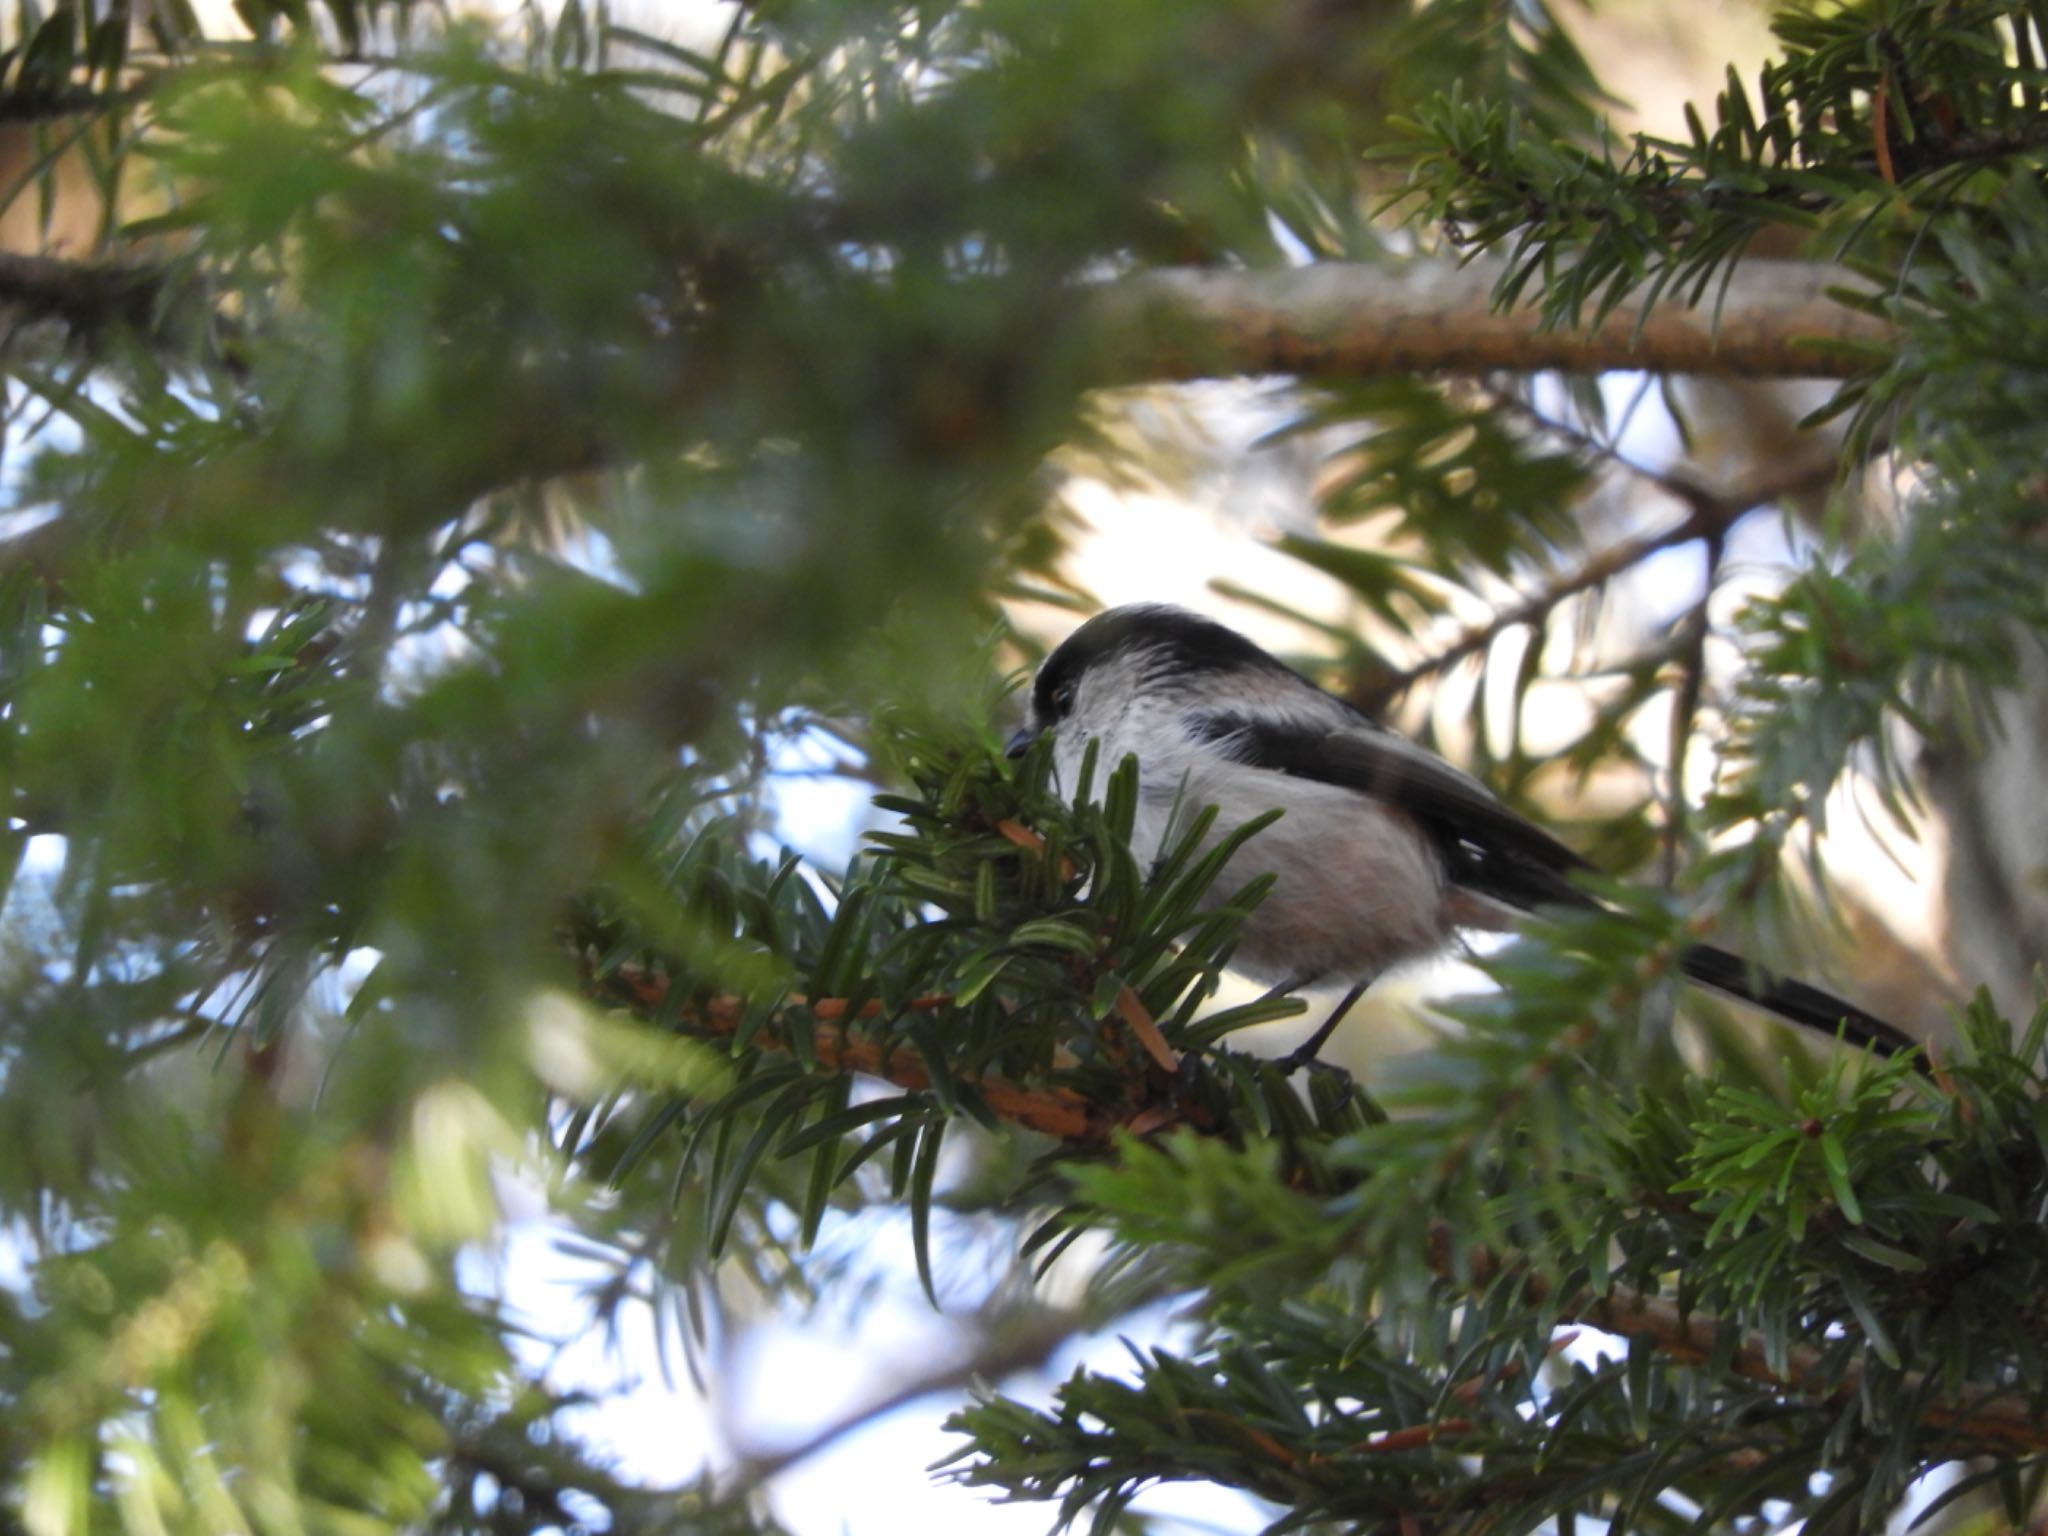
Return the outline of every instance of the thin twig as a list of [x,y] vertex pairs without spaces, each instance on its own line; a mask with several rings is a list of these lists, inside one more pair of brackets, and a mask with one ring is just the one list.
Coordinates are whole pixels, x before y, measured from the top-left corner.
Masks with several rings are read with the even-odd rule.
[[1346,695],[1352,703],[1370,713],[1377,713],[1418,683],[1485,649],[1507,631],[1539,622],[1565,600],[1609,583],[1657,553],[1698,539],[1717,537],[1750,512],[1818,484],[1832,483],[1835,466],[1802,465],[1790,473],[1723,496],[1683,477],[1660,472],[1617,458],[1615,462],[1681,501],[1690,510],[1678,523],[1622,541],[1592,556],[1486,622],[1471,627],[1449,645],[1394,673],[1365,678]]
[[1522,417],[1536,431],[1596,463],[1605,464],[1658,491],[1701,517],[1725,517],[1731,522],[1759,505],[1832,487],[1842,467],[1833,450],[1819,450],[1731,492],[1716,492],[1675,469],[1660,469],[1627,456],[1619,448],[1628,417],[1634,414],[1642,398],[1640,390],[1630,403],[1621,425],[1609,436],[1599,436],[1578,425],[1542,411],[1523,395],[1502,388],[1485,391],[1497,409]]
[[1565,600],[1611,581],[1663,549],[1686,543],[1702,536],[1698,518],[1691,514],[1678,524],[1624,541],[1588,558],[1571,572],[1563,574],[1514,606],[1498,611],[1492,619],[1472,627],[1447,646],[1398,671],[1368,678],[1347,693],[1350,702],[1371,714],[1377,714],[1420,681],[1445,670],[1485,648],[1506,631],[1538,622]]
[[[1624,1338],[1646,1341],[1686,1363],[1703,1365],[1721,1359],[1730,1325],[1709,1315],[1680,1308],[1675,1302],[1618,1286],[1603,1293],[1584,1287],[1555,1309],[1557,1322],[1585,1324]],[[1740,1332],[1726,1355],[1728,1369],[1741,1378],[1773,1388],[1843,1403],[1862,1393],[1865,1374],[1859,1365],[1833,1372],[1820,1351],[1802,1344],[1789,1347],[1783,1371],[1773,1366],[1761,1334]],[[2048,1452],[2048,1419],[2017,1395],[1988,1392],[1964,1403],[1930,1403],[1921,1410],[1922,1423],[1953,1430],[1963,1438],[2029,1453]],[[1511,1270],[1523,1271],[1516,1277],[1523,1296],[1538,1305],[1551,1299],[1552,1286],[1526,1257],[1458,1247],[1448,1223],[1432,1222],[1425,1238],[1426,1257],[1432,1272],[1482,1291]],[[1900,1382],[1905,1396],[1924,1393],[1932,1382],[1926,1373],[1907,1373]]]
[[997,1317],[985,1326],[985,1336],[968,1355],[909,1375],[881,1395],[788,1448],[745,1455],[728,1492],[742,1495],[759,1487],[794,1466],[830,1449],[833,1445],[919,1399],[939,1393],[956,1393],[985,1381],[993,1381],[1041,1366],[1076,1334],[1097,1325],[1097,1321],[1075,1310],[1039,1307],[1020,1323],[1016,1317]]

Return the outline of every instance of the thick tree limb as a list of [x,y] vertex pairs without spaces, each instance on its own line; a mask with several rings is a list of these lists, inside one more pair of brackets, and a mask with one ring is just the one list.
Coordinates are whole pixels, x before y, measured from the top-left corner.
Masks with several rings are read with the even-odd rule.
[[[1333,263],[1267,272],[1165,269],[1105,281],[1085,291],[1098,328],[1096,378],[1109,385],[1262,374],[1331,379],[1393,374],[1624,368],[1741,376],[1842,376],[1869,363],[1894,341],[1892,326],[1828,297],[1830,288],[1857,286],[1846,271],[1827,265],[1755,259],[1738,266],[1717,308],[1688,309],[1667,298],[1648,312],[1633,298],[1587,334],[1542,328],[1531,305],[1496,314],[1489,298],[1501,268],[1480,261],[1461,268],[1423,260],[1392,268]],[[84,264],[0,253],[0,328],[35,321],[58,322],[83,338],[113,328],[131,330],[174,350],[200,319],[201,289],[170,266]],[[504,434],[465,453],[458,443],[438,473],[391,486],[390,505],[452,510],[506,484],[581,472],[614,461],[621,450],[602,424],[564,406],[542,383],[531,400],[507,399]],[[0,572],[29,564],[54,580],[89,527],[60,517],[0,546]],[[666,407],[681,418],[721,386],[717,368],[679,346]],[[227,477],[265,472],[260,459],[255,468],[216,469]]]
[[[1490,297],[1505,268],[1487,259],[1460,266],[1424,259],[1392,267],[1337,262],[1276,270],[1161,269],[1104,281],[1088,294],[1104,327],[1103,368],[1114,383],[1138,383],[1259,374],[1328,378],[1414,373],[1623,369],[1745,377],[1840,377],[1868,364],[1870,352],[1893,345],[1893,326],[1831,298],[1830,290],[1869,291],[1846,269],[1817,263],[1752,258],[1735,268],[1727,287],[1692,309],[1668,297],[1651,306],[1633,295],[1590,331],[1542,328],[1533,303],[1497,312]],[[166,270],[144,266],[96,265],[0,253],[0,318],[55,319],[86,332],[112,322],[151,329],[170,279]]]
[[125,90],[111,92],[73,85],[57,84],[43,87],[20,87],[0,93],[0,123],[30,123],[52,121],[63,118],[112,111],[140,100],[147,94],[147,86],[140,84]]
[[1330,379],[1413,373],[1622,369],[1748,377],[1841,377],[1869,365],[1871,351],[1893,345],[1894,328],[1829,296],[1832,289],[1868,291],[1868,286],[1841,267],[1794,261],[1751,259],[1736,267],[1725,292],[1710,291],[1704,308],[1690,309],[1667,297],[1648,309],[1640,295],[1631,296],[1589,332],[1542,328],[1532,303],[1497,312],[1490,297],[1505,268],[1496,261],[1476,261],[1462,267],[1427,260],[1389,267],[1334,263],[1270,271],[1164,269],[1104,283],[1094,297],[1111,337],[1109,366],[1122,383],[1264,374]]

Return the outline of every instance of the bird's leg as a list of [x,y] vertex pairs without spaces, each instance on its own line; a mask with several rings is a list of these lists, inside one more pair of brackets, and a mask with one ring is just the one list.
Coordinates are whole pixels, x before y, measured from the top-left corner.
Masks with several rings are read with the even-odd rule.
[[[1192,1087],[1200,1071],[1203,1057],[1207,1055],[1229,1055],[1240,1054],[1219,1043],[1211,1046],[1200,1052],[1192,1051],[1183,1056],[1177,1077],[1179,1087],[1183,1092]],[[1258,1001],[1262,1003],[1274,999],[1289,996],[1314,983],[1320,973],[1313,972],[1291,977],[1262,993]]]
[[1348,1013],[1371,984],[1370,978],[1353,986],[1344,996],[1327,1018],[1304,1043],[1277,1063],[1286,1073],[1291,1074],[1306,1067],[1322,1066],[1318,1059],[1320,1050],[1340,1022]]

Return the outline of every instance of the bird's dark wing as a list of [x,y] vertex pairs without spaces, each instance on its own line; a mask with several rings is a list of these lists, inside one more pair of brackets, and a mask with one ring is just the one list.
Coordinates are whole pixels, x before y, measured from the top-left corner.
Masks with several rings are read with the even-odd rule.
[[[1587,908],[1598,904],[1568,877],[1593,867],[1577,853],[1500,802],[1482,784],[1398,735],[1365,725],[1337,730],[1282,724],[1240,715],[1203,716],[1192,733],[1249,765],[1352,789],[1400,808],[1432,840],[1454,885],[1523,910],[1546,904]],[[1679,966],[1688,979],[1798,1024],[1889,1055],[1917,1044],[1906,1032],[1820,989],[1772,974],[1718,947],[1694,944],[1682,952]]]
[[1592,899],[1569,881],[1570,873],[1592,868],[1580,855],[1500,802],[1483,785],[1431,753],[1393,733],[1366,725],[1336,730],[1232,714],[1199,716],[1192,733],[1248,765],[1347,788],[1390,804],[1408,815],[1435,846],[1453,884],[1522,910],[1545,904],[1589,907]]

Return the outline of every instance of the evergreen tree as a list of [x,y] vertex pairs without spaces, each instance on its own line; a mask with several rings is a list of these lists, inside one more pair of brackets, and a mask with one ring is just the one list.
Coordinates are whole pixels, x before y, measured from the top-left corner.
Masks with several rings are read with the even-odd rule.
[[[2045,937],[2037,753],[2048,585],[2041,422],[2048,417],[2048,7],[2011,0],[1874,0],[1780,11],[1772,61],[1693,110],[1681,139],[1632,138],[1555,8],[1477,0],[756,0],[658,35],[582,1],[493,21],[378,0],[240,0],[227,21],[188,4],[21,3],[0,66],[0,284],[13,463],[0,554],[0,766],[11,874],[4,929],[0,1523],[23,1531],[758,1530],[758,1475],[647,1490],[613,1473],[460,1267],[501,1221],[493,1179],[518,1169],[630,1294],[697,1321],[720,1287],[830,1292],[814,1240],[866,1208],[905,1209],[925,1287],[935,1287],[935,1212],[973,1213],[1018,1269],[979,1365],[991,1376],[1165,1297],[1192,1329],[1121,1377],[1078,1372],[1045,1410],[983,1392],[959,1413],[955,1475],[1107,1529],[1161,1479],[1246,1489],[1284,1526],[1389,1531],[1877,1529],[1932,1469],[1978,1530],[2034,1529],[2048,1449],[2048,1020],[2029,995]],[[1174,472],[1133,405],[1180,381],[1284,375],[1286,431],[1319,466],[1322,523],[1280,547],[1348,592],[1355,623],[1301,626],[1300,664],[1462,759],[1617,876],[1609,911],[1557,916],[1483,962],[1498,983],[1375,1095],[1330,1072],[1295,1085],[1230,1042],[1298,1001],[1218,1002],[1236,928],[1262,893],[1255,853],[1131,858],[1132,768],[1103,761],[1079,806],[1000,749],[1031,648],[1000,627],[1005,602],[1085,603],[1060,574],[1079,479]],[[1957,850],[1959,1010],[1917,980],[1866,1000],[1940,1037],[1923,1070],[1754,1034],[1671,986],[1678,948],[1709,926],[1771,961],[1825,970],[1822,907],[1854,931],[1867,983],[1899,954],[1879,908],[1831,897],[1817,837],[1844,786],[1900,825],[1946,824]],[[1704,431],[1673,468],[1634,465],[1598,380],[1646,369],[1682,426],[1705,420],[1704,378],[1834,380],[1810,427],[1716,477]],[[822,741],[877,784],[889,822],[845,870],[775,852],[776,764]],[[1669,550],[1703,551],[1706,582],[1668,627],[1603,623],[1602,595]],[[1744,588],[1730,541],[1775,518],[1796,529],[1797,573]],[[1107,1253],[1073,1306],[1035,1300],[1028,1279],[1092,1233]],[[1561,676],[1585,684],[1571,740],[1536,739],[1528,699]]]

